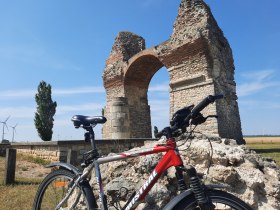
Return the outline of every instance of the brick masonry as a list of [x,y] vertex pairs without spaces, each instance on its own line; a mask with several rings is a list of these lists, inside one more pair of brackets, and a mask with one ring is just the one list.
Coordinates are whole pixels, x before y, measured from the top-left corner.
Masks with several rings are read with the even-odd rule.
[[[145,50],[145,41],[142,37],[130,32],[120,32],[117,36],[106,64],[103,75],[103,79],[107,97],[107,103],[104,109],[104,114],[108,121],[103,128],[103,138],[150,138],[152,134],[151,130],[150,109],[147,98],[147,94],[149,83],[153,76],[161,67],[165,66],[169,72],[170,82],[170,116],[178,109],[191,104],[196,104],[205,97],[210,94],[215,94],[224,93],[225,99],[217,102],[203,111],[203,114],[218,114],[220,118],[210,120],[202,126],[200,126],[200,130],[207,134],[214,134],[226,138],[231,138],[236,139],[239,143],[243,142],[239,112],[236,93],[236,84],[234,80],[234,65],[232,51],[227,40],[223,34],[212,14],[210,8],[205,4],[203,0],[182,0],[178,11],[178,15],[173,27],[173,32],[168,40],[158,45]],[[122,106],[116,105],[122,101]]]

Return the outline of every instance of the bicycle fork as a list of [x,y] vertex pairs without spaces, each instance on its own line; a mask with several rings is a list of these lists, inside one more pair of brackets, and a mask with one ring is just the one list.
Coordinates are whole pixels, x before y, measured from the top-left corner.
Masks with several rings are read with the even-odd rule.
[[[65,196],[59,203],[56,207],[55,210],[57,210],[61,208],[64,203],[68,201],[69,197],[71,196],[75,189],[78,185],[78,182],[79,184],[81,178],[79,177],[78,179],[74,181],[73,185],[72,185],[70,189],[69,187],[67,194]],[[73,209],[78,203],[80,197],[82,193],[83,192],[79,192],[79,193],[76,197],[75,201],[72,205],[70,209]]]
[[213,210],[215,207],[210,199],[207,195],[205,188],[202,184],[201,186],[200,180],[197,175],[196,169],[194,167],[190,166],[185,167],[183,166],[178,166],[180,167],[176,167],[176,175],[178,182],[180,192],[181,191],[188,189],[187,188],[183,178],[183,173],[181,172],[185,171],[188,175],[190,180],[190,186],[193,192],[199,206],[201,210]]

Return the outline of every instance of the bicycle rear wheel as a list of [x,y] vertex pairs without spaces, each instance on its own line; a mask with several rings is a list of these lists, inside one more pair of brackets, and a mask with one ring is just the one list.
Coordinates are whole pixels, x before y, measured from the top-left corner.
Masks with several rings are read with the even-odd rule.
[[[63,169],[59,169],[52,172],[48,175],[46,177],[40,185],[34,200],[33,210],[47,210],[51,209],[52,210],[56,209],[57,205],[60,203],[67,193],[69,188],[73,187],[75,175],[71,172]],[[67,201],[65,201],[60,209],[89,209],[86,197],[85,197],[83,192],[78,185]]]
[[[215,210],[252,210],[252,208],[243,201],[240,199],[226,192],[217,190],[208,190],[208,195],[212,201],[212,202],[215,206]],[[192,195],[186,197],[179,202],[176,206],[171,209],[173,210],[196,210],[200,209],[198,206],[195,198],[194,195]]]

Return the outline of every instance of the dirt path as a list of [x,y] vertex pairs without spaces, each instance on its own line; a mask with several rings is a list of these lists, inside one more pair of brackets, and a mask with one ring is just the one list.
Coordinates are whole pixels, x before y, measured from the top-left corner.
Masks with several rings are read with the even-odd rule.
[[23,161],[17,161],[16,166],[16,178],[26,178],[30,179],[37,178],[42,178],[46,176],[51,170],[52,169],[46,168],[44,166],[30,162],[26,161],[21,160]]

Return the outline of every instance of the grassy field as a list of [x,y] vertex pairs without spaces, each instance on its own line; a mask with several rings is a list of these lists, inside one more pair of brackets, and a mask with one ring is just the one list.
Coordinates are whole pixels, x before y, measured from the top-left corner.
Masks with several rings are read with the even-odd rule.
[[3,210],[11,210],[9,209],[18,210],[28,210],[32,209],[32,205],[38,185],[31,184],[27,183],[29,184],[19,184],[8,186],[6,186],[0,185],[0,204],[1,202],[0,209]]
[[280,137],[246,137],[245,139],[249,148],[254,149],[257,153],[261,154],[265,157],[274,159],[278,165],[279,167],[280,165]]

